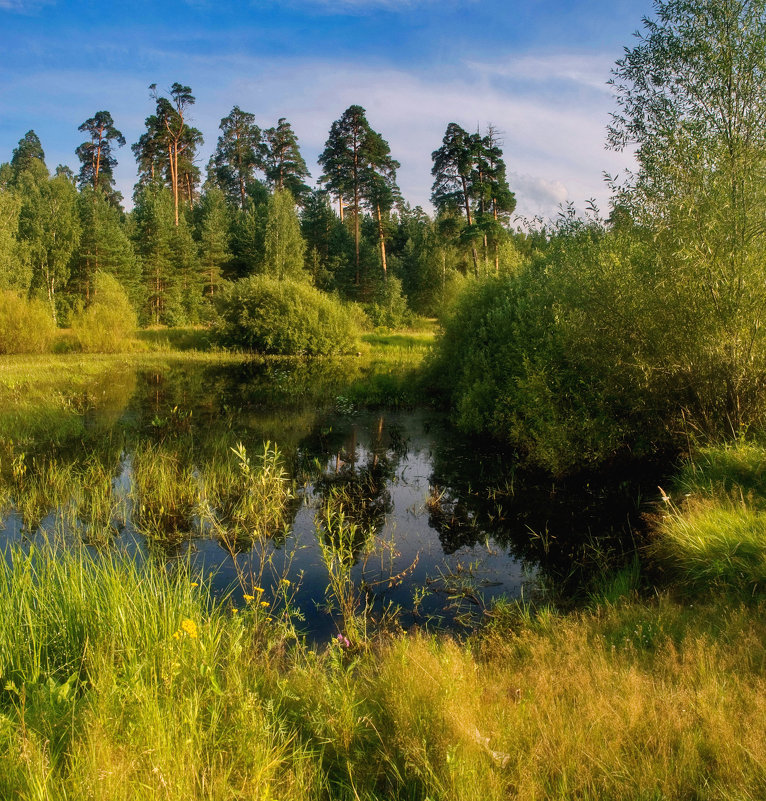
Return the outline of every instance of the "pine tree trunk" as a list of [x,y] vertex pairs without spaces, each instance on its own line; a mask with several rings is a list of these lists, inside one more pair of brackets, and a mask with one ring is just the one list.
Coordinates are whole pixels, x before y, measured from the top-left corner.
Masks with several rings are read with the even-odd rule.
[[98,179],[100,168],[101,153],[102,147],[103,135],[103,131],[99,129],[99,139],[96,151],[96,160],[94,172],[94,180],[93,182],[94,190],[96,190],[98,186]]
[[377,212],[379,237],[381,252],[382,265],[384,281],[387,281],[387,268],[386,251],[384,234],[380,204],[376,205]]
[[[464,177],[461,178],[463,189],[464,206],[466,214],[468,227],[472,228],[472,221],[469,198],[466,181]],[[472,240],[471,250],[475,273],[478,278],[479,275],[478,256],[476,248]]]

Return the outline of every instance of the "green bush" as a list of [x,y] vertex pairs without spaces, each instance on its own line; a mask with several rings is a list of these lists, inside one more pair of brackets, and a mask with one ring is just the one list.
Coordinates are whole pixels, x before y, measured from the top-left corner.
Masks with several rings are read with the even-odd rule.
[[698,363],[690,369],[691,355],[681,363],[677,355],[701,350],[696,327],[684,323],[688,312],[682,298],[667,299],[658,286],[664,279],[662,268],[648,256],[641,237],[633,231],[607,230],[595,223],[571,221],[550,236],[545,248],[514,275],[468,284],[448,313],[433,369],[449,398],[458,424],[468,431],[487,432],[514,445],[536,464],[555,472],[565,472],[590,463],[603,463],[621,452],[648,453],[678,431],[684,415],[700,426],[714,411],[704,405],[712,372]]
[[73,334],[84,352],[117,352],[124,349],[129,338],[135,331],[137,324],[136,314],[123,288],[116,278],[106,273],[97,272],[94,281],[94,297],[92,303],[86,309],[75,316],[72,322]]
[[399,328],[408,324],[413,316],[407,304],[407,300],[402,293],[402,282],[394,276],[389,276],[376,290],[373,302],[364,305],[364,309],[369,319],[375,327]]
[[269,354],[301,355],[325,355],[349,352],[355,348],[356,334],[352,316],[342,303],[305,283],[289,280],[280,280],[261,275],[255,275],[235,282],[226,287],[217,300],[218,319],[213,334],[221,346]]
[[0,292],[0,354],[33,353],[49,352],[56,329],[49,307],[40,300],[27,300],[12,291]]

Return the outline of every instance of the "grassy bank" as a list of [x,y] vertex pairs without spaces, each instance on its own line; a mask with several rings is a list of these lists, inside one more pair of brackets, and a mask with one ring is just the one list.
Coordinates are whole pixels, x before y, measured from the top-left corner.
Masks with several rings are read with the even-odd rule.
[[419,377],[419,369],[433,342],[434,332],[432,324],[426,331],[365,335],[355,355],[310,360],[297,357],[266,357],[253,354],[210,349],[207,332],[202,329],[150,329],[138,332],[137,337],[123,353],[111,354],[68,353],[6,356],[0,357],[0,438],[22,441],[30,437],[47,438],[55,442],[81,434],[83,413],[91,409],[124,406],[134,391],[138,371],[164,373],[173,368],[192,367],[196,369],[261,365],[276,369],[283,365],[296,374],[289,387],[293,394],[313,392],[318,402],[327,402],[339,397],[342,403],[350,406],[401,405],[413,404],[425,400],[427,393]]
[[493,624],[467,644],[417,634],[390,636],[352,651],[337,641],[322,652],[306,650],[296,641],[287,611],[262,607],[255,599],[236,614],[225,602],[215,606],[193,577],[110,559],[37,552],[30,557],[15,553],[13,567],[0,570],[0,795],[10,798],[317,799],[699,798],[759,798],[766,792],[766,741],[763,736],[766,626],[762,607],[683,606],[663,596],[648,605],[635,599],[564,617],[545,609],[532,616],[519,608],[496,609]]
[[756,443],[741,440],[723,445],[705,447],[683,465],[654,522],[654,537],[650,551],[675,586],[692,594],[713,589],[746,598],[759,596],[766,586],[766,448]]

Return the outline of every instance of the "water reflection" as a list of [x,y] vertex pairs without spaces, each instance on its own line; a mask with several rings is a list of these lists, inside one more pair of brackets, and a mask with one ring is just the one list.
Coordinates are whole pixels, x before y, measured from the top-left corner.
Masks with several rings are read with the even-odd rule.
[[246,366],[128,371],[92,391],[79,411],[83,426],[67,425],[53,441],[48,432],[21,445],[10,438],[0,441],[0,514],[5,542],[31,541],[43,531],[78,535],[96,547],[117,544],[134,554],[166,560],[190,559],[197,568],[213,574],[216,593],[242,597],[244,584],[272,576],[265,592],[275,596],[281,579],[288,581],[313,633],[322,637],[333,631],[332,617],[322,610],[329,580],[321,546],[339,549],[338,532],[353,533],[348,553],[349,573],[377,615],[387,603],[402,607],[401,623],[475,624],[494,597],[518,595],[543,580],[573,593],[606,554],[618,555],[631,547],[633,534],[641,525],[642,500],[659,482],[657,465],[612,472],[610,476],[586,476],[563,483],[519,473],[509,455],[492,443],[459,436],[434,410],[355,412],[337,400],[343,388],[343,370],[334,364],[273,361]]

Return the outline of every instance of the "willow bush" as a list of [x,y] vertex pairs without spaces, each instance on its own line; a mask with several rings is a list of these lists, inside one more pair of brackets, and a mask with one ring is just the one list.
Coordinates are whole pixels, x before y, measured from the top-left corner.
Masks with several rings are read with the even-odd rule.
[[[515,276],[475,283],[463,292],[445,324],[434,365],[435,375],[449,397],[457,424],[469,431],[489,433],[514,445],[534,463],[558,473],[607,461],[621,453],[646,454],[690,436],[701,438],[724,435],[748,426],[761,427],[766,419],[766,340],[758,325],[760,308],[749,298],[725,314],[713,312],[714,298],[693,270],[681,270],[672,255],[660,252],[648,232],[623,221],[608,228],[597,222],[568,220],[549,236],[546,246]],[[741,343],[748,342],[746,358]]]
[[41,353],[49,351],[56,331],[55,325],[49,307],[40,300],[28,300],[13,291],[0,292],[0,354]]
[[93,297],[91,304],[83,311],[74,316],[72,323],[73,332],[82,350],[86,352],[118,352],[125,348],[131,335],[135,332],[137,325],[136,313],[124,289],[117,279],[109,274],[100,271],[95,274]]

